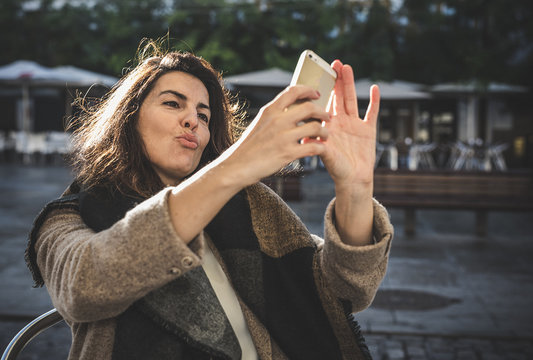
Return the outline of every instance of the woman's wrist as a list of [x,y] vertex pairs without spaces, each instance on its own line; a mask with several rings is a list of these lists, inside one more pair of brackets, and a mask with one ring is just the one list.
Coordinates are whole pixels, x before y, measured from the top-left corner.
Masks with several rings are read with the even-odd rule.
[[373,188],[372,183],[352,184],[336,185],[335,220],[336,227],[343,242],[350,245],[359,246],[370,244],[372,243],[373,211],[373,205],[372,194]]
[[351,182],[347,183],[335,183],[335,193],[337,198],[345,198],[355,202],[366,199],[372,198],[373,192],[373,182]]
[[212,167],[213,172],[220,180],[225,187],[234,187],[240,190],[261,180],[253,176],[251,169],[253,168],[245,163],[245,162],[235,159],[230,149],[224,153],[209,165]]

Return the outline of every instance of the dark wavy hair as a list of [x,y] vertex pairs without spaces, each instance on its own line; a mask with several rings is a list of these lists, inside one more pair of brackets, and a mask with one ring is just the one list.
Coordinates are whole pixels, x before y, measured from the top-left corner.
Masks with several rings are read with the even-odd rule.
[[192,75],[201,80],[208,92],[211,112],[211,119],[209,124],[210,140],[202,155],[199,168],[213,160],[234,142],[233,129],[242,117],[237,103],[232,102],[229,92],[224,87],[221,75],[205,60],[188,52],[163,52],[160,45],[155,41],[149,41],[138,53],[138,64],[121,79],[102,100],[91,106],[82,97],[76,101],[82,110],[81,115],[73,119],[69,126],[73,131],[73,150],[70,157],[76,176],[77,182],[85,188],[100,186],[115,188],[122,192],[148,197],[162,189],[164,185],[152,167],[137,129],[138,114],[142,103],[157,81],[162,75],[174,71],[181,71]]

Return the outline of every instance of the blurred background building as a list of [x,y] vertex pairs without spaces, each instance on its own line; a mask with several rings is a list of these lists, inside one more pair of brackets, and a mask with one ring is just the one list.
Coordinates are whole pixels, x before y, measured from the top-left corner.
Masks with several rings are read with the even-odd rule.
[[[527,87],[514,85],[495,83],[482,84],[474,82],[464,83],[448,83],[429,85],[398,80],[382,81],[363,78],[356,80],[356,89],[362,118],[368,102],[370,86],[375,83],[380,86],[382,104],[380,110],[378,129],[378,166],[388,166],[394,170],[402,167],[415,170],[421,167],[427,169],[448,168],[454,170],[495,170],[504,171],[508,168],[533,168],[533,124],[528,104],[532,96]],[[275,68],[230,76],[225,79],[227,86],[247,104],[250,116],[256,115],[260,108],[290,83],[292,72]],[[412,155],[418,159],[413,162]]]
[[395,169],[439,168],[493,170],[533,168],[533,123],[528,106],[532,99],[533,27],[530,21],[533,5],[527,1],[384,0],[145,0],[141,1],[95,0],[89,2],[70,0],[4,0],[0,5],[0,47],[0,112],[0,150],[13,148],[14,132],[41,133],[63,130],[66,121],[73,111],[70,105],[78,90],[82,94],[95,83],[106,87],[91,87],[91,96],[101,96],[134,62],[140,39],[167,37],[163,42],[170,48],[191,51],[204,57],[222,71],[228,85],[247,103],[250,116],[288,84],[299,54],[304,48],[312,49],[329,61],[338,58],[354,66],[361,109],[365,110],[369,84],[378,83],[383,93],[378,136],[379,166]]

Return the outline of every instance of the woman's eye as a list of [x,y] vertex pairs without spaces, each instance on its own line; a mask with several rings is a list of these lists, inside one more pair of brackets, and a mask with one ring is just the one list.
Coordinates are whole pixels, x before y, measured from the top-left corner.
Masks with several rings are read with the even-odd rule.
[[167,101],[162,104],[175,108],[179,108],[179,104],[175,101]]
[[205,114],[199,113],[198,116],[201,120],[207,123],[209,122],[209,119],[207,115]]

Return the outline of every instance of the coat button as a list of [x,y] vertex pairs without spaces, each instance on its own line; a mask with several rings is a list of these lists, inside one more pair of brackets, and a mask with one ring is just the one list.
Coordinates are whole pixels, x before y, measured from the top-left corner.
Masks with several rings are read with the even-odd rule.
[[181,274],[181,270],[177,267],[172,267],[169,272],[174,275],[179,275]]
[[181,260],[183,266],[189,268],[187,267],[191,267],[193,263],[193,259],[189,256],[186,256],[182,258],[182,262]]

